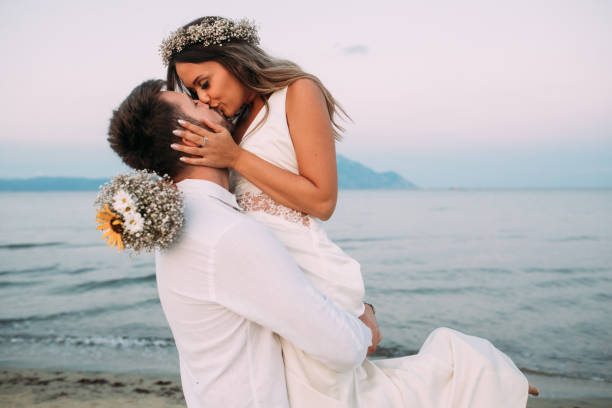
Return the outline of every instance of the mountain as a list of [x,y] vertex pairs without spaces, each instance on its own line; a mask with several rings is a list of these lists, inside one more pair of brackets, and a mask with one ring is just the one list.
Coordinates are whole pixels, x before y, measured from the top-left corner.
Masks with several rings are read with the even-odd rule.
[[349,159],[341,155],[337,155],[338,179],[340,189],[416,189],[418,187],[397,173],[391,171],[378,173],[358,162]]
[[[340,189],[413,189],[418,187],[394,172],[386,172],[378,173],[367,167],[338,154],[337,159]],[[104,178],[48,177],[38,177],[23,179],[0,179],[0,191],[97,191],[98,187],[109,180]]]

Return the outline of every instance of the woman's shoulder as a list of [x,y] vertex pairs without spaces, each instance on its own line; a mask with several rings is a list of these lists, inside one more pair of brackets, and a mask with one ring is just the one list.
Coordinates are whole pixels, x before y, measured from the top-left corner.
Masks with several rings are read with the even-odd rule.
[[301,116],[310,120],[318,115],[323,115],[324,118],[329,116],[326,101],[322,91],[318,84],[313,80],[309,78],[300,78],[289,85],[287,90],[285,106],[286,112],[288,119],[295,118]]
[[308,78],[301,78],[292,82],[287,88],[287,101],[289,102],[292,100],[296,101],[299,100],[302,104],[306,98],[307,101],[309,99],[313,101],[321,101],[325,104],[325,99],[322,91],[318,84],[312,79]]

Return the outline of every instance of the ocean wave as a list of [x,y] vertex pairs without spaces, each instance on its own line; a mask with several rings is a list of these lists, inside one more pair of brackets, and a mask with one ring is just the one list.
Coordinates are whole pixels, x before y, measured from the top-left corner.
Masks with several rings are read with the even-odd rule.
[[[458,274],[462,275],[475,273],[478,274],[500,274],[505,275],[514,273],[511,269],[500,268],[496,267],[488,267],[473,267],[459,268],[437,269],[425,269],[419,272],[420,275],[429,276],[435,275],[441,275],[447,276],[453,274]],[[435,279],[440,279],[436,276]]]
[[77,244],[73,243],[68,244],[68,243],[64,245],[65,248],[74,249],[90,248],[99,247],[103,247],[107,245],[102,241],[99,242],[95,241],[97,242],[87,243],[81,243]]
[[592,299],[598,301],[612,301],[612,294],[608,293],[597,293],[592,295]]
[[97,268],[89,267],[81,267],[83,268],[69,269],[65,270],[61,270],[60,272],[66,274],[75,275],[93,271],[97,270],[95,269]]
[[58,294],[62,294],[81,293],[101,289],[120,288],[132,285],[139,285],[145,283],[151,283],[156,281],[156,274],[150,274],[144,276],[120,278],[101,281],[92,281],[74,285],[67,286],[53,290],[53,293]]
[[36,281],[0,281],[0,288],[5,288],[24,287],[33,286],[38,284],[40,282]]
[[0,335],[0,344],[26,344],[30,345],[34,344],[39,345],[62,345],[78,347],[99,347],[122,348],[166,348],[175,346],[173,338],[145,337],[113,336],[84,336],[62,335],[43,335],[39,336],[26,334],[4,335]]
[[0,276],[10,275],[15,274],[25,274],[41,272],[46,272],[55,270],[60,265],[58,264],[53,264],[55,265],[32,268],[12,270],[6,270],[0,271]]
[[398,257],[396,258],[387,258],[380,260],[376,260],[376,264],[380,265],[389,266],[402,265],[406,264],[415,265],[422,265],[425,263],[422,261],[414,258],[408,257]]
[[138,269],[143,268],[155,268],[155,263],[153,262],[148,262],[144,263],[140,263],[134,264],[133,263],[132,268]]
[[522,367],[518,367],[522,372],[526,374],[531,374],[549,377],[565,378],[572,379],[585,380],[600,381],[608,383],[612,383],[612,378],[605,378],[598,375],[582,375],[568,374],[555,372],[551,372],[543,370],[533,369]]
[[462,287],[451,287],[447,288],[441,287],[431,287],[409,288],[368,288],[369,294],[382,295],[429,295],[452,294],[484,293],[495,291],[491,288],[485,288],[482,286],[466,286]]
[[154,305],[159,305],[159,299],[157,297],[130,304],[119,304],[103,307],[99,307],[82,310],[60,312],[43,315],[33,315],[25,317],[5,318],[0,320],[0,328],[12,328],[19,327],[33,323],[40,322],[47,322],[64,319],[89,318],[117,311],[124,311],[129,309],[149,306]]
[[34,268],[21,269],[5,270],[0,271],[0,276],[16,275],[33,274],[44,272],[56,272],[60,274],[64,274],[75,275],[93,271],[97,268],[89,267],[83,267],[72,269],[59,269],[60,264],[58,263],[53,265]]
[[528,273],[541,273],[564,274],[589,273],[593,273],[606,272],[612,270],[609,268],[583,268],[578,267],[574,268],[528,268],[522,269]]
[[28,249],[42,247],[46,247],[63,245],[63,242],[44,242],[42,243],[20,243],[4,244],[0,245],[0,250],[4,249],[7,250],[13,250]]
[[559,279],[549,280],[535,283],[535,286],[541,288],[560,288],[582,286],[591,287],[595,287],[603,280],[599,278],[587,277],[573,277],[575,278]]
[[355,238],[344,238],[334,239],[334,242],[339,243],[365,243],[370,242],[389,241],[393,241],[405,239],[405,237],[397,236],[391,236],[387,237],[377,237]]

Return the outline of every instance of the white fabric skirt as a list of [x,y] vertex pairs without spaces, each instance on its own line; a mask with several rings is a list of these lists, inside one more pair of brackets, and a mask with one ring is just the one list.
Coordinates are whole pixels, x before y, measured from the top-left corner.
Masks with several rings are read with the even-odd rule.
[[443,408],[526,408],[528,392],[528,383],[525,377],[509,358],[486,340],[446,328],[438,328],[430,334],[417,355],[372,361],[366,359],[361,366],[350,372],[338,373],[328,369],[286,341],[282,340],[289,400],[292,408]]

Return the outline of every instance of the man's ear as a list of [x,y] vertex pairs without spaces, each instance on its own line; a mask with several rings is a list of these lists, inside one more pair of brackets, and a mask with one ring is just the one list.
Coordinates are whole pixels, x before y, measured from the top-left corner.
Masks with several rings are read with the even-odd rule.
[[182,141],[185,146],[195,147],[199,147],[200,146],[191,141],[184,138],[182,138]]

